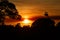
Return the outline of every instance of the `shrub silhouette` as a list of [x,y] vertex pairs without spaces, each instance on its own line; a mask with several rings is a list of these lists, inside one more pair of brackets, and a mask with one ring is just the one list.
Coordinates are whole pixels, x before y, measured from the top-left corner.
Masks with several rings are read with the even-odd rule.
[[36,20],[32,25],[32,30],[41,30],[39,31],[43,30],[41,31],[47,31],[48,29],[48,31],[53,29],[54,27],[54,23],[55,25],[54,21],[49,18],[40,18]]
[[58,22],[54,31],[56,32],[60,32],[60,22]]

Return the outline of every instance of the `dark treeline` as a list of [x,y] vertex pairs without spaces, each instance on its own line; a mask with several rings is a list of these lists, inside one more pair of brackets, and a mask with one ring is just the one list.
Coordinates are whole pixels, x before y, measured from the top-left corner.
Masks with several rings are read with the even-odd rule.
[[[50,18],[40,18],[35,21],[35,22],[32,24],[32,26],[30,27],[28,26],[21,27],[19,23],[16,26],[13,26],[13,25],[4,25],[4,24],[3,25],[0,25],[0,33],[4,33],[5,34],[6,33],[15,35],[14,34],[18,36],[39,36],[39,35],[42,35],[43,32],[43,36],[44,34],[46,35],[46,34],[53,34],[54,33],[55,34],[55,33],[59,33],[60,32],[60,22],[56,26],[54,25],[56,23],[52,20]],[[47,33],[45,34],[45,33]]]

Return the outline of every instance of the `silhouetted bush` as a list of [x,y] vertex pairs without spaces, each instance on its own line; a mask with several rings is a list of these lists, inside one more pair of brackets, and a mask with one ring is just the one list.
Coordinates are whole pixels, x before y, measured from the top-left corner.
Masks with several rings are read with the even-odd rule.
[[60,32],[60,21],[59,24],[58,22],[54,31],[55,32]]
[[51,31],[54,27],[54,23],[55,25],[54,21],[49,18],[42,18],[40,19],[41,18],[38,19],[33,23],[31,27],[32,27],[32,31],[34,29],[35,30],[39,30],[41,33],[41,31],[44,32],[42,31],[47,32],[45,31],[49,32],[49,29]]
[[15,27],[15,32],[22,32],[22,28],[20,24],[21,23],[17,23],[17,25]]

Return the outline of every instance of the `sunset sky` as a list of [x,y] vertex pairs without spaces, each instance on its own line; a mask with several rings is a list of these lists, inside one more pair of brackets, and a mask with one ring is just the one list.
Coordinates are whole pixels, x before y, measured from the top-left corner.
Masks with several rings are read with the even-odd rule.
[[[20,22],[20,20],[19,21],[16,21],[16,20],[14,21],[14,20],[8,19],[6,20],[6,24],[11,24],[12,23],[12,24],[17,24],[17,22],[22,24],[21,25],[23,26],[24,25],[27,24],[27,25],[31,25],[32,23],[31,20],[36,19],[37,17],[42,16],[44,15],[45,11],[47,11],[48,12],[49,16],[60,16],[60,0],[8,0],[14,4],[14,3],[19,13],[22,17],[25,18],[24,20]],[[29,19],[30,17],[32,17],[32,19]],[[33,18],[33,17],[36,17],[36,18]],[[26,20],[26,19],[28,19]],[[10,20],[8,21],[8,20]],[[33,17],[32,16],[33,16]],[[28,23],[28,24],[27,24]]]
[[9,1],[15,4],[18,11],[20,15],[24,16],[23,17],[28,15],[29,16],[39,16],[37,15],[41,16],[39,15],[44,15],[44,13],[46,10],[49,14],[49,16],[53,16],[60,15],[60,0],[11,0]]

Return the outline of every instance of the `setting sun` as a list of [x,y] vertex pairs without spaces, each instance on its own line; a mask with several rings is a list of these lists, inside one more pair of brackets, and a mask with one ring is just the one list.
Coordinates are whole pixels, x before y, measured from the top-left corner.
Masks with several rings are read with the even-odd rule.
[[26,24],[30,23],[31,22],[27,19],[25,19],[24,22]]
[[22,27],[25,26],[29,26],[27,25],[31,26],[31,25],[33,21],[32,21],[27,18],[28,19],[24,19],[24,20],[20,22]]

